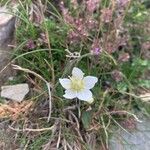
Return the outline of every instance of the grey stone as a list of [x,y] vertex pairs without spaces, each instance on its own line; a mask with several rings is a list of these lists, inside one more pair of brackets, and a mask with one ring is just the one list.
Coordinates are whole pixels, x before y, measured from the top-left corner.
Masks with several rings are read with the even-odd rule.
[[[2,7],[1,9],[0,7],[0,87],[4,82],[6,82],[4,81],[8,79],[8,77],[12,75],[12,70],[9,64],[12,52],[12,50],[9,45],[12,45],[13,41],[13,39],[15,28],[15,17],[12,15],[10,13],[6,8]],[[4,69],[5,68],[7,69]]]
[[21,102],[23,99],[24,101],[24,99],[26,95],[29,91],[29,87],[28,84],[16,84],[18,85],[14,85],[2,86],[1,89],[1,97],[2,97],[13,100],[19,102]]
[[140,119],[144,122],[140,123],[138,122],[136,126],[136,129],[134,129],[130,131],[126,132],[121,129],[118,129],[118,131],[114,131],[114,132],[111,138],[110,137],[109,146],[109,150],[150,150],[150,118],[142,117],[142,119]]

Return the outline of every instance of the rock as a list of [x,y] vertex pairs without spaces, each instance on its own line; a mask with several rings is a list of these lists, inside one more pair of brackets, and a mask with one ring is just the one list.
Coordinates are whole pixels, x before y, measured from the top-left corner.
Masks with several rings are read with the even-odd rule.
[[19,84],[15,85],[3,86],[1,88],[1,97],[13,100],[19,102],[20,102],[24,99],[26,95],[29,91],[29,87],[28,84]]
[[126,132],[121,129],[118,129],[118,131],[114,131],[114,132],[109,142],[109,150],[143,150],[150,150],[150,118],[142,117],[142,123],[137,123],[136,127],[137,128],[130,131]]
[[[9,45],[12,45],[13,43],[13,39],[15,28],[15,17],[12,15],[11,14],[6,8],[2,7],[0,7],[0,87],[5,81],[5,79],[6,81],[11,74],[12,77],[12,71],[11,66],[7,66],[8,64],[10,61],[11,56],[12,52],[12,50]],[[7,65],[6,69],[3,68]]]

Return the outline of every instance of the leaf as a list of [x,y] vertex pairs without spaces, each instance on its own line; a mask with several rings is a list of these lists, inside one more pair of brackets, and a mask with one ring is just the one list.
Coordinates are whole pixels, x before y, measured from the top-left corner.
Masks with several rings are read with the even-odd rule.
[[123,91],[123,92],[127,91],[127,87],[128,87],[126,83],[125,82],[121,82],[117,84],[117,87],[118,91]]
[[92,111],[83,111],[82,114],[81,118],[84,128],[87,129],[89,128],[91,123],[92,117]]
[[150,66],[149,62],[150,64],[150,61],[149,60],[145,60],[138,58],[136,60],[135,58],[132,64],[132,66],[142,66],[149,67]]
[[150,80],[144,80],[140,79],[142,80],[138,80],[138,82],[137,82],[139,86],[144,87],[149,89],[150,87]]

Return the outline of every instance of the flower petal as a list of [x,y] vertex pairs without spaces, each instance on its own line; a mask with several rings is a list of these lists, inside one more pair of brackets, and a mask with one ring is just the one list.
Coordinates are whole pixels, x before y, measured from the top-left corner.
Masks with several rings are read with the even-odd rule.
[[86,101],[90,104],[93,103],[94,99],[95,98],[92,98]]
[[60,84],[66,89],[70,89],[71,87],[71,80],[66,78],[62,79],[59,79]]
[[86,76],[85,78],[84,76],[83,82],[84,80],[85,88],[86,89],[92,89],[95,85],[98,80],[98,78],[93,76]]
[[68,99],[72,99],[77,97],[77,95],[76,91],[68,90],[66,90],[64,95],[62,96]]
[[82,91],[77,93],[77,98],[84,101],[88,101],[87,102],[92,99],[93,95],[92,97],[92,92],[90,90],[86,89],[82,90]]
[[78,69],[80,68],[74,67],[72,71],[72,76],[76,78],[82,79],[84,75],[85,74],[81,71],[83,70]]

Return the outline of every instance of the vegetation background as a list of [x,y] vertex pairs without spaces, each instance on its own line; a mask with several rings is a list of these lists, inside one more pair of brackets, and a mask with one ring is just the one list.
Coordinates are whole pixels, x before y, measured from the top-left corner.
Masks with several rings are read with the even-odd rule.
[[[114,132],[113,128],[122,128],[123,130],[134,129],[140,113],[149,116],[150,108],[148,101],[139,96],[150,92],[150,83],[149,76],[150,62],[149,58],[150,54],[150,4],[149,0],[83,0],[79,1],[75,0],[17,0],[13,1],[5,0],[1,0],[0,5],[6,6],[14,11],[17,18],[14,52],[12,58],[12,62],[16,61],[18,72],[12,81],[8,81],[7,84],[26,83],[30,84],[30,93],[26,99],[21,103],[7,103],[14,110],[5,112],[1,116],[2,125],[3,123],[6,129],[1,138],[3,142],[3,147],[15,149],[19,148],[24,149],[40,150],[65,149],[87,150],[108,149],[109,145],[109,139]],[[59,82],[59,78],[68,76],[75,65],[86,73],[86,75],[92,75],[98,77],[99,81],[93,90],[94,97],[94,101],[91,105],[81,101],[71,100],[66,100],[63,96],[64,91]],[[1,106],[3,106],[3,99],[1,99]],[[47,87],[51,90],[49,94]]]

